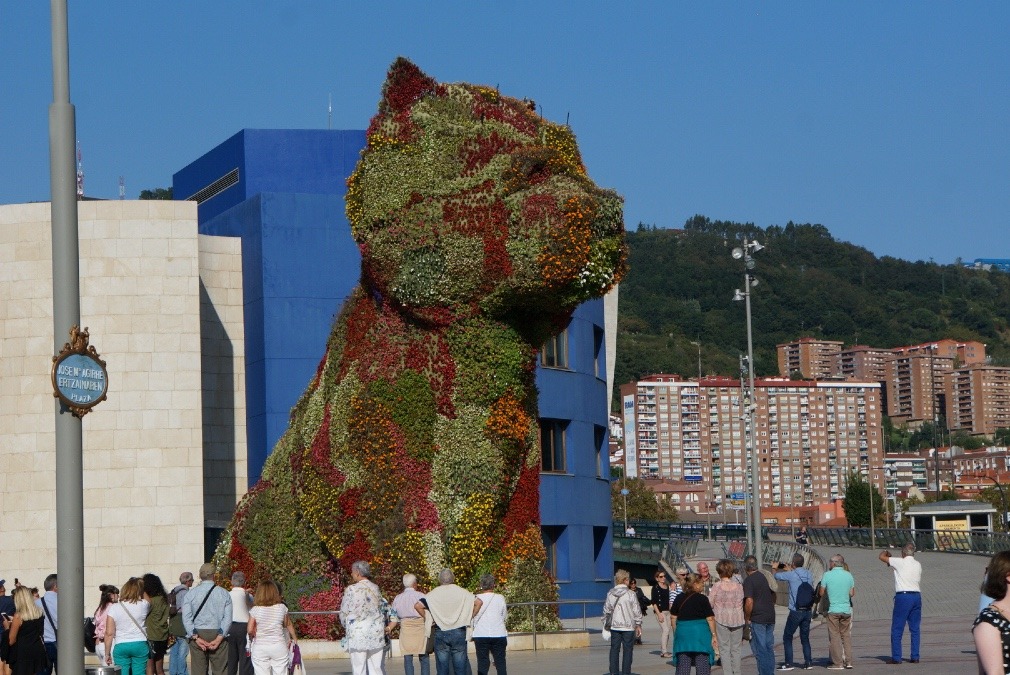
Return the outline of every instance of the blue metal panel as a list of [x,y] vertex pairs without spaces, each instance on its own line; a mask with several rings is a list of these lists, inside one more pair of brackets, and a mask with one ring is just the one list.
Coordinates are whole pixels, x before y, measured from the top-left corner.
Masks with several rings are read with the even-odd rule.
[[[184,201],[234,169],[238,169],[239,183],[229,188],[220,194],[198,206],[198,218],[200,225],[247,199],[248,194],[245,188],[245,160],[244,143],[245,129],[237,133],[204,155],[173,175],[173,198]],[[231,236],[239,236],[238,232]]]
[[[612,569],[612,551],[610,545],[605,546],[600,560],[595,556],[593,526],[609,528],[611,524],[609,475],[597,476],[595,427],[607,428],[608,418],[606,381],[595,376],[595,329],[603,327],[603,300],[593,300],[578,307],[568,328],[569,370],[538,368],[537,375],[541,418],[569,420],[566,432],[566,474],[541,474],[541,518],[543,526],[565,526],[565,535],[558,543],[558,559],[567,561],[567,579],[558,580],[561,599],[593,599],[601,602],[610,586],[610,580],[598,577],[598,569]],[[564,607],[561,614],[566,617],[581,616],[581,607]]]

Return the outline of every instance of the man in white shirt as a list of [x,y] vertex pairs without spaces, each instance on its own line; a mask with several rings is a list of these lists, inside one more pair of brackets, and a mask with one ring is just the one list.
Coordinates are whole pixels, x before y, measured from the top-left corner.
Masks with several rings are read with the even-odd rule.
[[249,614],[249,609],[253,603],[252,597],[244,587],[246,580],[244,573],[236,570],[231,576],[232,587],[230,591],[233,615],[227,638],[229,644],[228,655],[227,675],[254,675],[250,656],[246,649]]
[[892,557],[889,551],[885,550],[879,554],[879,559],[893,570],[895,582],[895,594],[891,628],[891,657],[886,663],[894,665],[902,663],[902,639],[906,621],[910,632],[910,663],[919,663],[921,612],[922,608],[920,586],[922,565],[914,559],[915,545],[907,542],[901,549],[902,558]]

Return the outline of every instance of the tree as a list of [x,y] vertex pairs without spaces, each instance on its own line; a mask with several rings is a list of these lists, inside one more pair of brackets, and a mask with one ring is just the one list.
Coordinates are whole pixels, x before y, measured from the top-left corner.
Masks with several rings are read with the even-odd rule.
[[152,190],[145,189],[140,192],[139,199],[142,200],[173,200],[173,190],[170,186],[169,188],[156,188]]
[[623,521],[625,517],[625,496],[621,494],[621,490],[626,488],[629,492],[627,496],[627,520],[648,520],[655,521],[676,522],[679,517],[676,509],[665,499],[657,500],[655,493],[647,486],[644,480],[636,478],[630,478],[626,480],[615,480],[611,481],[612,505],[612,512],[614,520]]
[[989,485],[980,491],[974,501],[991,504],[997,511],[996,521],[998,529],[1004,529],[1002,524],[1005,516],[1005,510],[1008,505],[1003,502],[1006,487],[1003,487],[1003,492],[995,485]]
[[846,480],[846,491],[843,506],[849,525],[855,527],[868,527],[870,523],[870,495],[872,494],[873,502],[874,520],[879,521],[886,517],[882,495],[867,482],[858,471],[853,469],[849,473]]

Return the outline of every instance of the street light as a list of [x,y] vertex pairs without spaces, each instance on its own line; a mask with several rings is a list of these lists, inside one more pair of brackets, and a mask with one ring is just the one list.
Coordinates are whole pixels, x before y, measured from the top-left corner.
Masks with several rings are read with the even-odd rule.
[[749,461],[748,454],[749,449],[748,424],[748,417],[749,399],[746,394],[744,377],[748,371],[745,362],[746,357],[740,355],[740,420],[742,427],[742,434],[744,441],[743,462],[735,467],[734,474],[741,475],[742,490],[744,495],[744,520],[748,552],[751,554],[755,553],[754,541],[752,533],[751,500],[747,466]]
[[759,462],[753,420],[756,398],[754,379],[754,366],[751,306],[750,300],[751,288],[759,283],[750,273],[756,264],[751,254],[764,249],[762,245],[756,241],[751,241],[744,234],[742,246],[734,248],[731,254],[734,259],[744,261],[744,290],[736,289],[733,300],[743,300],[745,304],[747,339],[747,359],[748,363],[749,399],[747,409],[749,434],[751,450],[751,462],[752,482],[754,493],[751,500],[753,515],[755,545],[754,551],[759,565],[763,563],[763,556],[761,531]]
[[699,341],[691,341],[691,344],[696,346],[698,349],[698,379],[700,384],[702,377],[702,361],[701,348],[700,335],[699,337]]
[[[886,480],[890,477],[891,471],[890,467],[872,466],[869,469],[869,480],[870,492],[869,496],[870,506],[870,523],[871,549],[876,549],[875,539],[874,493],[876,492],[876,487],[874,483],[874,471],[883,471],[885,474],[885,493],[886,491]],[[886,507],[886,499],[885,501],[885,509]]]

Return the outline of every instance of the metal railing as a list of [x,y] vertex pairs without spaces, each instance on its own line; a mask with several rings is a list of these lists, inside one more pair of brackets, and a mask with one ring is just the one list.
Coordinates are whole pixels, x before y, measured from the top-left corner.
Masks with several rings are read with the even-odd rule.
[[[907,543],[913,543],[917,550],[984,555],[991,555],[997,552],[1010,549],[1010,534],[984,531],[920,530],[913,531],[903,528],[874,528],[874,536],[878,548],[899,548]],[[870,547],[871,539],[869,528],[835,528],[813,527],[808,529],[808,536],[812,543],[825,546],[837,546]]]
[[[547,634],[557,634],[569,632],[588,632],[588,614],[587,605],[595,605],[599,607],[599,614],[594,614],[594,616],[602,615],[603,600],[595,600],[584,599],[580,600],[534,601],[529,602],[509,603],[508,607],[510,614],[521,612],[523,608],[529,608],[531,616],[531,631],[510,631],[509,635],[532,635],[533,651],[537,652],[537,636]],[[559,609],[561,605],[582,605],[581,628],[567,628],[561,619],[556,618],[560,615]],[[553,607],[553,615],[557,621],[560,628],[556,630],[537,629],[537,607]],[[295,619],[316,615],[328,616],[340,614],[335,610],[328,611],[293,611],[288,613]]]
[[[697,522],[689,523],[665,523],[653,521],[629,521],[628,525],[634,528],[636,537],[657,538],[666,538],[670,537],[719,540],[728,540],[744,538],[746,531],[745,524],[733,524]],[[624,531],[623,522],[619,523],[615,522],[613,526],[613,533],[619,533]],[[762,534],[767,540],[768,527],[762,527]]]

